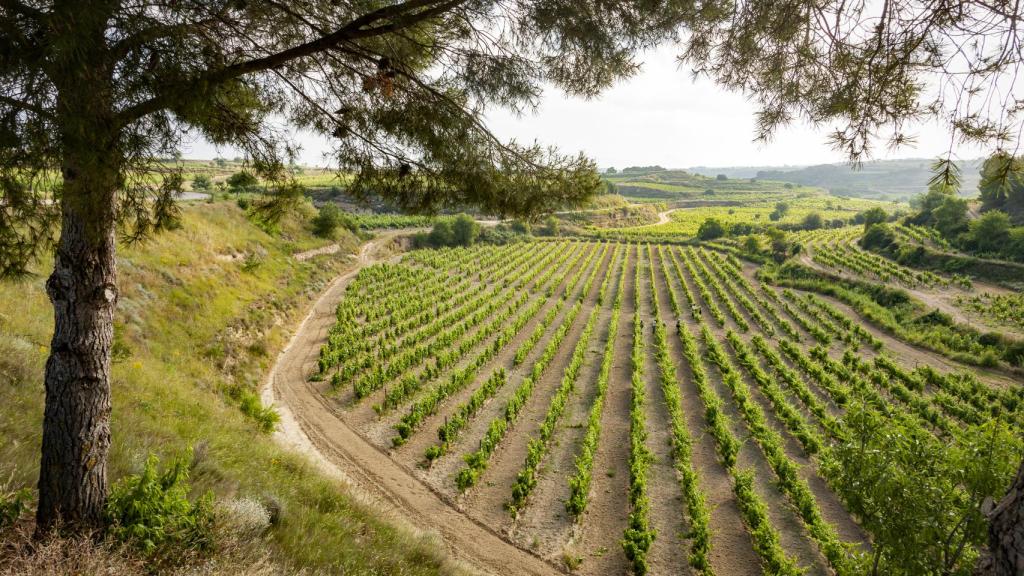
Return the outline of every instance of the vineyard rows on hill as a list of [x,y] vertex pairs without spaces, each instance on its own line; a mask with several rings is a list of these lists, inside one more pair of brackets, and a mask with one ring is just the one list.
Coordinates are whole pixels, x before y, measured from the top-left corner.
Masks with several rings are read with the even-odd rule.
[[[396,262],[363,268],[348,286],[312,377],[339,417],[462,511],[517,544],[567,569],[586,574],[747,574],[871,574],[969,573],[985,535],[981,506],[986,497],[1001,495],[1023,454],[1024,394],[971,372],[939,370],[927,351],[908,356],[900,343],[873,329],[826,297],[764,284],[736,257],[702,247],[556,240],[508,245],[414,251]],[[820,264],[912,284],[934,284],[942,279],[873,259],[839,230],[804,237]]]

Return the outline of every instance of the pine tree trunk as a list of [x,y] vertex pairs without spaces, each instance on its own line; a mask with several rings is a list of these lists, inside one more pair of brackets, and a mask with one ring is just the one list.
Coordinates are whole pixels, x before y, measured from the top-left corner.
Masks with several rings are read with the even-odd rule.
[[110,1],[91,3],[86,7],[73,0],[56,2],[51,25],[66,39],[53,53],[63,73],[57,77],[56,126],[60,133],[62,183],[59,198],[62,216],[53,272],[45,285],[54,309],[54,332],[45,371],[45,403],[37,517],[37,535],[46,535],[56,524],[70,532],[84,533],[102,530],[104,508],[108,491],[107,458],[111,440],[110,354],[113,337],[113,316],[118,296],[115,272],[115,238],[116,194],[123,185],[121,131],[114,114],[113,69],[108,59],[105,31],[114,6]]
[[980,563],[976,574],[988,576],[1018,576],[1024,573],[1024,462],[1022,462],[1015,479],[1005,496],[988,515],[990,520],[989,537],[989,550]]
[[[113,336],[113,315],[117,299],[115,271],[115,244],[112,218],[105,226],[84,216],[72,203],[65,201],[59,242],[53,271],[47,282],[47,292],[54,307],[55,327],[45,374],[45,405],[37,519],[37,532],[46,533],[58,522],[75,531],[101,530],[108,487],[106,469],[107,456],[111,440],[110,352]],[[66,169],[65,187],[72,188],[80,184],[68,182]],[[113,188],[107,192],[112,200]]]

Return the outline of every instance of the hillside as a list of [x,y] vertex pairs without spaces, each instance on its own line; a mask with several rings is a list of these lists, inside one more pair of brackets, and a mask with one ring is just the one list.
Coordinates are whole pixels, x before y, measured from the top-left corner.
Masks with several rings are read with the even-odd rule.
[[[311,207],[289,217],[274,236],[253,225],[233,202],[184,204],[181,227],[136,247],[122,247],[118,258],[120,293],[115,332],[113,378],[113,440],[109,475],[112,481],[140,472],[149,454],[157,454],[166,466],[179,456],[187,459],[194,497],[211,490],[217,501],[214,509],[263,509],[270,524],[228,545],[220,541],[208,558],[208,574],[293,573],[302,569],[343,573],[435,574],[452,570],[435,547],[372,512],[302,456],[281,447],[260,428],[274,423],[257,398],[272,362],[312,300],[339,273],[350,266],[359,241],[346,233],[339,239],[340,251],[299,262],[292,253],[325,245],[307,230]],[[10,479],[6,491],[35,487],[38,471],[43,396],[42,373],[54,321],[43,286],[50,260],[34,267],[40,274],[21,282],[0,284],[0,482]],[[140,575],[148,570],[113,553],[93,560],[98,564],[136,566]],[[0,573],[23,574],[31,568],[6,561],[0,552]],[[55,569],[37,566],[34,573],[45,574]]]
[[[723,174],[731,178],[752,178],[790,182],[797,184],[823,188],[835,195],[890,200],[906,200],[927,190],[928,183],[932,176],[930,159],[903,159],[865,162],[858,170],[845,163],[797,167],[735,167],[719,168],[702,166],[691,168],[691,172],[710,177]],[[966,197],[976,197],[979,178],[980,159],[958,162],[961,169],[962,181],[961,193]]]

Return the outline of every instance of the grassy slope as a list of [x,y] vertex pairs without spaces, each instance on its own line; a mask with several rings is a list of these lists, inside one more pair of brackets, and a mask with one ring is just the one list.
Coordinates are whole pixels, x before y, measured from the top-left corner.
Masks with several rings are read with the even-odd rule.
[[[183,453],[188,446],[204,444],[206,454],[192,472],[196,491],[213,490],[218,497],[247,496],[281,504],[282,519],[257,546],[270,547],[274,560],[286,570],[303,567],[347,573],[432,574],[447,571],[436,548],[379,519],[300,458],[279,447],[242,414],[235,399],[240,390],[257,390],[274,358],[312,297],[342,268],[357,245],[353,237],[344,237],[341,254],[298,263],[289,256],[296,247],[315,243],[295,221],[274,238],[249,223],[240,209],[229,203],[191,205],[184,209],[182,228],[159,236],[140,247],[122,248],[118,260],[121,291],[116,336],[119,358],[113,367],[113,445],[110,469],[112,478],[139,471],[148,453],[154,452],[167,459]],[[43,396],[41,381],[52,325],[52,311],[42,287],[50,262],[39,264],[40,276],[23,282],[0,284],[0,482],[13,474],[13,486],[34,486],[37,473]],[[262,254],[262,262],[249,272],[243,269],[247,254]]]

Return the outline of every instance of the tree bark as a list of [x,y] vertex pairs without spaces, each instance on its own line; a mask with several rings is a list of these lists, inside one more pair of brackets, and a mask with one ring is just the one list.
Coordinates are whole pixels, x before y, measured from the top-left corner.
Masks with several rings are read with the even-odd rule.
[[[113,336],[113,316],[117,299],[113,220],[104,225],[88,218],[74,206],[65,203],[54,269],[46,284],[47,292],[54,307],[54,333],[45,372],[45,405],[37,519],[37,531],[46,533],[58,522],[76,530],[97,530],[102,527],[103,511],[108,491],[106,464],[111,438],[110,352]],[[79,184],[65,181],[69,188]]]
[[101,532],[108,489],[107,457],[111,441],[110,351],[113,338],[113,316],[118,296],[115,269],[116,195],[122,184],[121,128],[114,122],[113,69],[109,63],[105,29],[115,4],[107,0],[84,6],[76,0],[61,0],[55,4],[50,24],[64,40],[54,48],[57,128],[60,132],[61,171],[63,179],[59,191],[62,218],[53,271],[45,285],[54,309],[54,332],[45,371],[45,402],[37,516],[37,535],[45,535],[57,525],[77,533]]
[[990,521],[989,534],[989,550],[981,560],[975,574],[987,576],[1016,576],[1024,574],[1024,462],[1022,462],[1014,481],[1005,496],[988,515]]

